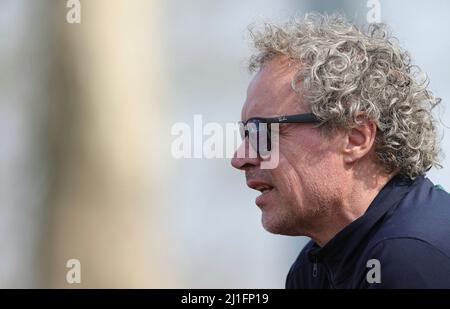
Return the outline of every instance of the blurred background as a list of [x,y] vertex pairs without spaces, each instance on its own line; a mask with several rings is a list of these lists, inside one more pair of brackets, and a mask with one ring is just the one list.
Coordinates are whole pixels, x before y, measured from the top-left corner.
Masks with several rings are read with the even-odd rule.
[[[379,4],[380,21],[389,23],[402,45],[411,52],[413,59],[430,77],[432,91],[444,99],[438,112],[443,123],[450,125],[450,115],[446,110],[450,89],[450,40],[448,35],[450,2],[442,0],[426,1],[397,0],[363,1],[236,0],[224,1],[196,0],[81,0],[81,24],[69,24],[66,20],[67,0],[0,0],[0,288],[62,287],[72,288],[283,288],[286,274],[295,258],[308,239],[270,235],[261,228],[259,210],[254,204],[255,193],[246,187],[243,174],[231,168],[229,159],[174,159],[171,154],[171,128],[176,121],[192,124],[194,115],[201,114],[204,122],[232,123],[238,120],[251,76],[245,67],[250,51],[246,29],[249,24],[266,19],[281,20],[311,11],[340,12],[361,25],[368,22],[367,14]],[[69,285],[66,281],[66,261],[77,258],[81,263],[81,284]],[[450,189],[449,159],[443,159],[443,169],[430,171],[429,178]],[[443,152],[450,153],[449,129],[441,126]]]

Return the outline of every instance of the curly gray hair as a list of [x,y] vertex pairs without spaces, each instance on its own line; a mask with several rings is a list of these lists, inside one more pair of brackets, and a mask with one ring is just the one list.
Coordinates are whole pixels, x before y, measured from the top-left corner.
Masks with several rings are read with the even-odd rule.
[[364,115],[376,123],[378,129],[375,142],[375,152],[379,161],[388,173],[397,173],[412,179],[423,174],[433,166],[440,167],[438,158],[439,148],[436,125],[431,111],[441,101],[427,89],[428,83],[427,77],[420,81],[417,74],[421,70],[412,64],[408,53],[399,47],[384,24],[374,24],[362,29],[350,23],[340,15],[324,15],[315,12],[300,18],[295,18],[286,23],[281,24],[265,23],[262,29],[254,28],[250,29],[250,35],[257,52],[250,58],[249,69],[253,72],[259,69],[268,61],[279,56],[285,56],[300,65],[292,84],[293,89],[306,98],[312,112],[322,120],[321,126],[328,132],[338,129],[349,129],[358,124],[359,115]]

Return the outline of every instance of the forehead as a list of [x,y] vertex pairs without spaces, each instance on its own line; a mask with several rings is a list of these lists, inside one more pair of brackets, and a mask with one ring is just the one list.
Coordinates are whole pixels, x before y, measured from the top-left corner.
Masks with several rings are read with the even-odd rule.
[[298,95],[292,88],[291,84],[299,65],[290,64],[288,60],[281,58],[277,58],[266,63],[254,77],[249,86],[247,92],[247,96],[241,115],[242,120],[246,120],[253,117],[268,117],[286,115],[300,113],[305,111],[305,107],[300,103],[300,99]]

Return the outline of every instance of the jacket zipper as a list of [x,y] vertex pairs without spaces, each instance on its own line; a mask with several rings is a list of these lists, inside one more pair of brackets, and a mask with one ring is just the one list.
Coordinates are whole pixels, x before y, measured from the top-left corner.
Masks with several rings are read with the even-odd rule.
[[[334,289],[334,286],[331,277],[331,273],[326,265],[325,264],[325,269],[330,286],[331,289]],[[317,267],[318,259],[316,258],[314,258],[313,267],[313,277],[316,278],[317,278],[318,272],[318,265]]]
[[317,260],[317,258],[314,258],[313,269],[313,277],[316,278],[318,273]]

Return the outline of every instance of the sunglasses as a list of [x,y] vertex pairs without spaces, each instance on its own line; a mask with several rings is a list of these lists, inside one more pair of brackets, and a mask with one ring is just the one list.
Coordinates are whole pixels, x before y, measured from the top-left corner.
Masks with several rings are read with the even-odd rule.
[[247,137],[249,138],[249,142],[253,149],[257,151],[258,156],[264,156],[268,155],[272,148],[271,141],[272,143],[271,134],[272,131],[271,124],[296,123],[303,123],[307,124],[320,123],[320,119],[312,113],[306,113],[304,114],[299,114],[267,118],[259,117],[253,117],[244,122],[239,122],[240,135],[243,141]]

